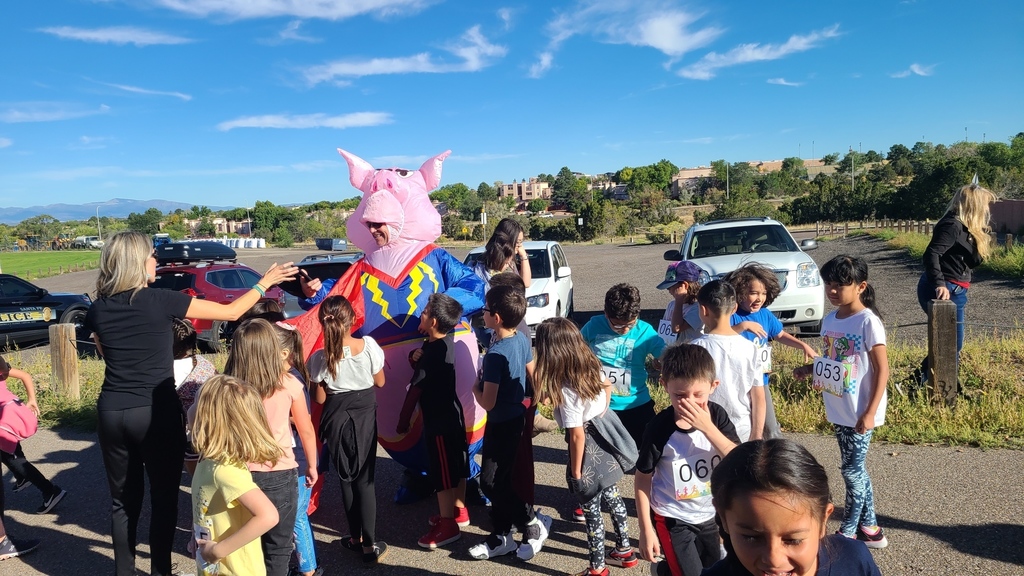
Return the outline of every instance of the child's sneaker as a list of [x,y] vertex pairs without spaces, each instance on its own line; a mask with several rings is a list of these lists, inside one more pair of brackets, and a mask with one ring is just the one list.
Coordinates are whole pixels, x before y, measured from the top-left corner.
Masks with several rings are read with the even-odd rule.
[[516,552],[519,559],[525,561],[531,560],[541,549],[549,534],[552,519],[538,511],[535,514],[535,518],[528,523],[520,545]]
[[33,540],[15,541],[5,535],[0,542],[0,561],[24,555],[34,551],[40,544],[40,540]]
[[36,514],[44,514],[49,512],[64,498],[67,492],[55,484],[54,485],[55,492],[45,499],[40,507],[36,509]]
[[433,549],[450,543],[459,540],[461,536],[461,531],[453,519],[447,518],[441,520],[436,524],[432,526],[429,532],[418,540],[418,545],[424,548]]
[[585,516],[583,512],[581,507],[578,506],[574,509],[572,517],[574,521],[579,522],[585,522]]
[[868,548],[877,549],[887,548],[888,544],[888,541],[880,527],[876,526],[873,534],[868,532],[866,528],[861,525],[858,529],[856,536],[857,539],[863,541]]
[[26,478],[22,478],[15,481],[12,492],[16,493],[21,491],[27,487],[31,483]]
[[[464,507],[455,507],[454,512],[454,519],[459,527],[467,527],[471,524],[468,509]],[[439,514],[431,516],[428,520],[429,526],[436,526],[439,522],[441,517]]]
[[573,575],[574,576],[609,576],[609,571],[607,567],[603,567],[601,571],[596,571],[591,568],[587,568],[580,572]]
[[517,547],[510,533],[500,534],[495,533],[490,535],[482,542],[470,548],[468,552],[473,559],[484,560],[509,554],[515,551]]
[[639,560],[632,547],[624,550],[614,549],[606,555],[606,564],[624,568],[630,568],[638,565]]
[[373,544],[371,552],[362,552],[363,562],[368,564],[380,562],[387,554],[389,550],[387,543],[383,541],[379,541]]

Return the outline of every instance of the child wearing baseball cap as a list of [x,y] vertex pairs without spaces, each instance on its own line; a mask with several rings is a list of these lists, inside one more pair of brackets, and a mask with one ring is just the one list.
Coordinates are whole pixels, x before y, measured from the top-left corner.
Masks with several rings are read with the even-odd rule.
[[703,334],[703,325],[700,319],[697,301],[697,294],[700,288],[699,279],[702,268],[690,261],[684,260],[670,264],[667,268],[664,281],[657,285],[657,289],[667,289],[672,297],[659,324],[658,332],[668,345],[677,342],[688,343]]

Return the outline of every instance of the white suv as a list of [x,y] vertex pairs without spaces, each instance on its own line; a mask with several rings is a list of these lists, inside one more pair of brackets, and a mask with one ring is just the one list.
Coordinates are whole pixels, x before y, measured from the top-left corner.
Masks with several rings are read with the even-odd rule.
[[824,312],[824,287],[817,265],[804,251],[818,247],[814,240],[804,240],[799,246],[781,222],[766,218],[737,218],[692,225],[687,231],[678,250],[668,250],[663,257],[668,261],[690,260],[702,268],[701,283],[720,278],[730,271],[750,262],[762,263],[776,272],[782,290],[778,298],[768,307],[784,325],[798,325],[803,333],[819,333]]

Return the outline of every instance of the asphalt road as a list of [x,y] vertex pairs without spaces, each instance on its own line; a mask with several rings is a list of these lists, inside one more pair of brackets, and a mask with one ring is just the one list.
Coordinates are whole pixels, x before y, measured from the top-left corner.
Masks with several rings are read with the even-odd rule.
[[[890,548],[872,553],[885,574],[1024,574],[1024,451],[893,445],[875,443],[868,454],[868,467],[873,477],[878,512],[891,542]],[[54,513],[42,516],[32,515],[40,497],[33,487],[16,494],[7,489],[7,530],[16,537],[42,538],[42,548],[27,557],[0,563],[0,576],[46,574],[111,574],[113,567],[109,535],[109,499],[95,434],[44,429],[24,444],[25,451],[43,472],[71,492]],[[565,443],[558,434],[546,434],[535,440],[537,504],[555,519],[553,533],[543,553],[526,565],[506,559],[481,563],[469,560],[464,550],[484,535],[486,509],[472,507],[473,523],[460,542],[433,553],[419,549],[414,541],[426,531],[426,518],[437,510],[430,501],[399,507],[391,502],[401,471],[381,450],[378,457],[379,536],[392,544],[392,551],[377,572],[390,575],[425,574],[507,575],[520,573],[565,574],[584,568],[586,552],[582,525],[563,520],[573,505],[564,486]],[[669,246],[566,246],[574,278],[578,321],[602,310],[604,291],[615,282],[632,281],[641,289],[645,319],[659,317],[669,296],[653,287],[662,279],[666,263],[660,257]],[[868,239],[823,244],[813,255],[821,262],[838,253],[859,253],[869,258],[873,283],[886,283],[881,295],[887,324],[923,320],[912,296],[918,273],[916,264]],[[329,574],[340,574],[364,567],[333,540],[347,532],[336,481],[327,484],[321,509],[312,518],[319,543],[320,559]],[[1020,322],[1020,284],[981,278],[972,288],[971,318],[995,318],[1004,323]],[[833,437],[794,435],[825,464],[831,479],[834,501],[841,508],[844,491],[838,471],[838,450]],[[240,260],[262,271],[275,261],[298,260],[309,250],[240,250]],[[93,291],[94,270],[42,280],[39,284],[51,290]],[[192,562],[184,553],[190,509],[187,488],[182,488],[177,561],[182,572],[193,572]],[[140,533],[140,569],[148,573],[145,518]],[[631,477],[619,486],[631,503]],[[647,573],[645,563],[633,570],[633,574]],[[461,258],[466,249],[451,250]],[[893,306],[885,307],[887,293]],[[629,525],[635,538],[635,520]]]

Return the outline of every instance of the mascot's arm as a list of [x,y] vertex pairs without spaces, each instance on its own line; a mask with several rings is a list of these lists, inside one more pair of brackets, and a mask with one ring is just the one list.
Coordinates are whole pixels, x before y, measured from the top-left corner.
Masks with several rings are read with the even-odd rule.
[[336,283],[336,279],[323,279],[321,287],[315,295],[305,299],[301,298],[297,299],[298,304],[302,309],[307,311],[324,300]]
[[438,254],[446,287],[444,293],[458,301],[462,306],[464,316],[470,316],[479,311],[484,305],[485,282],[476,275],[471,268],[460,262],[446,251],[439,249]]

